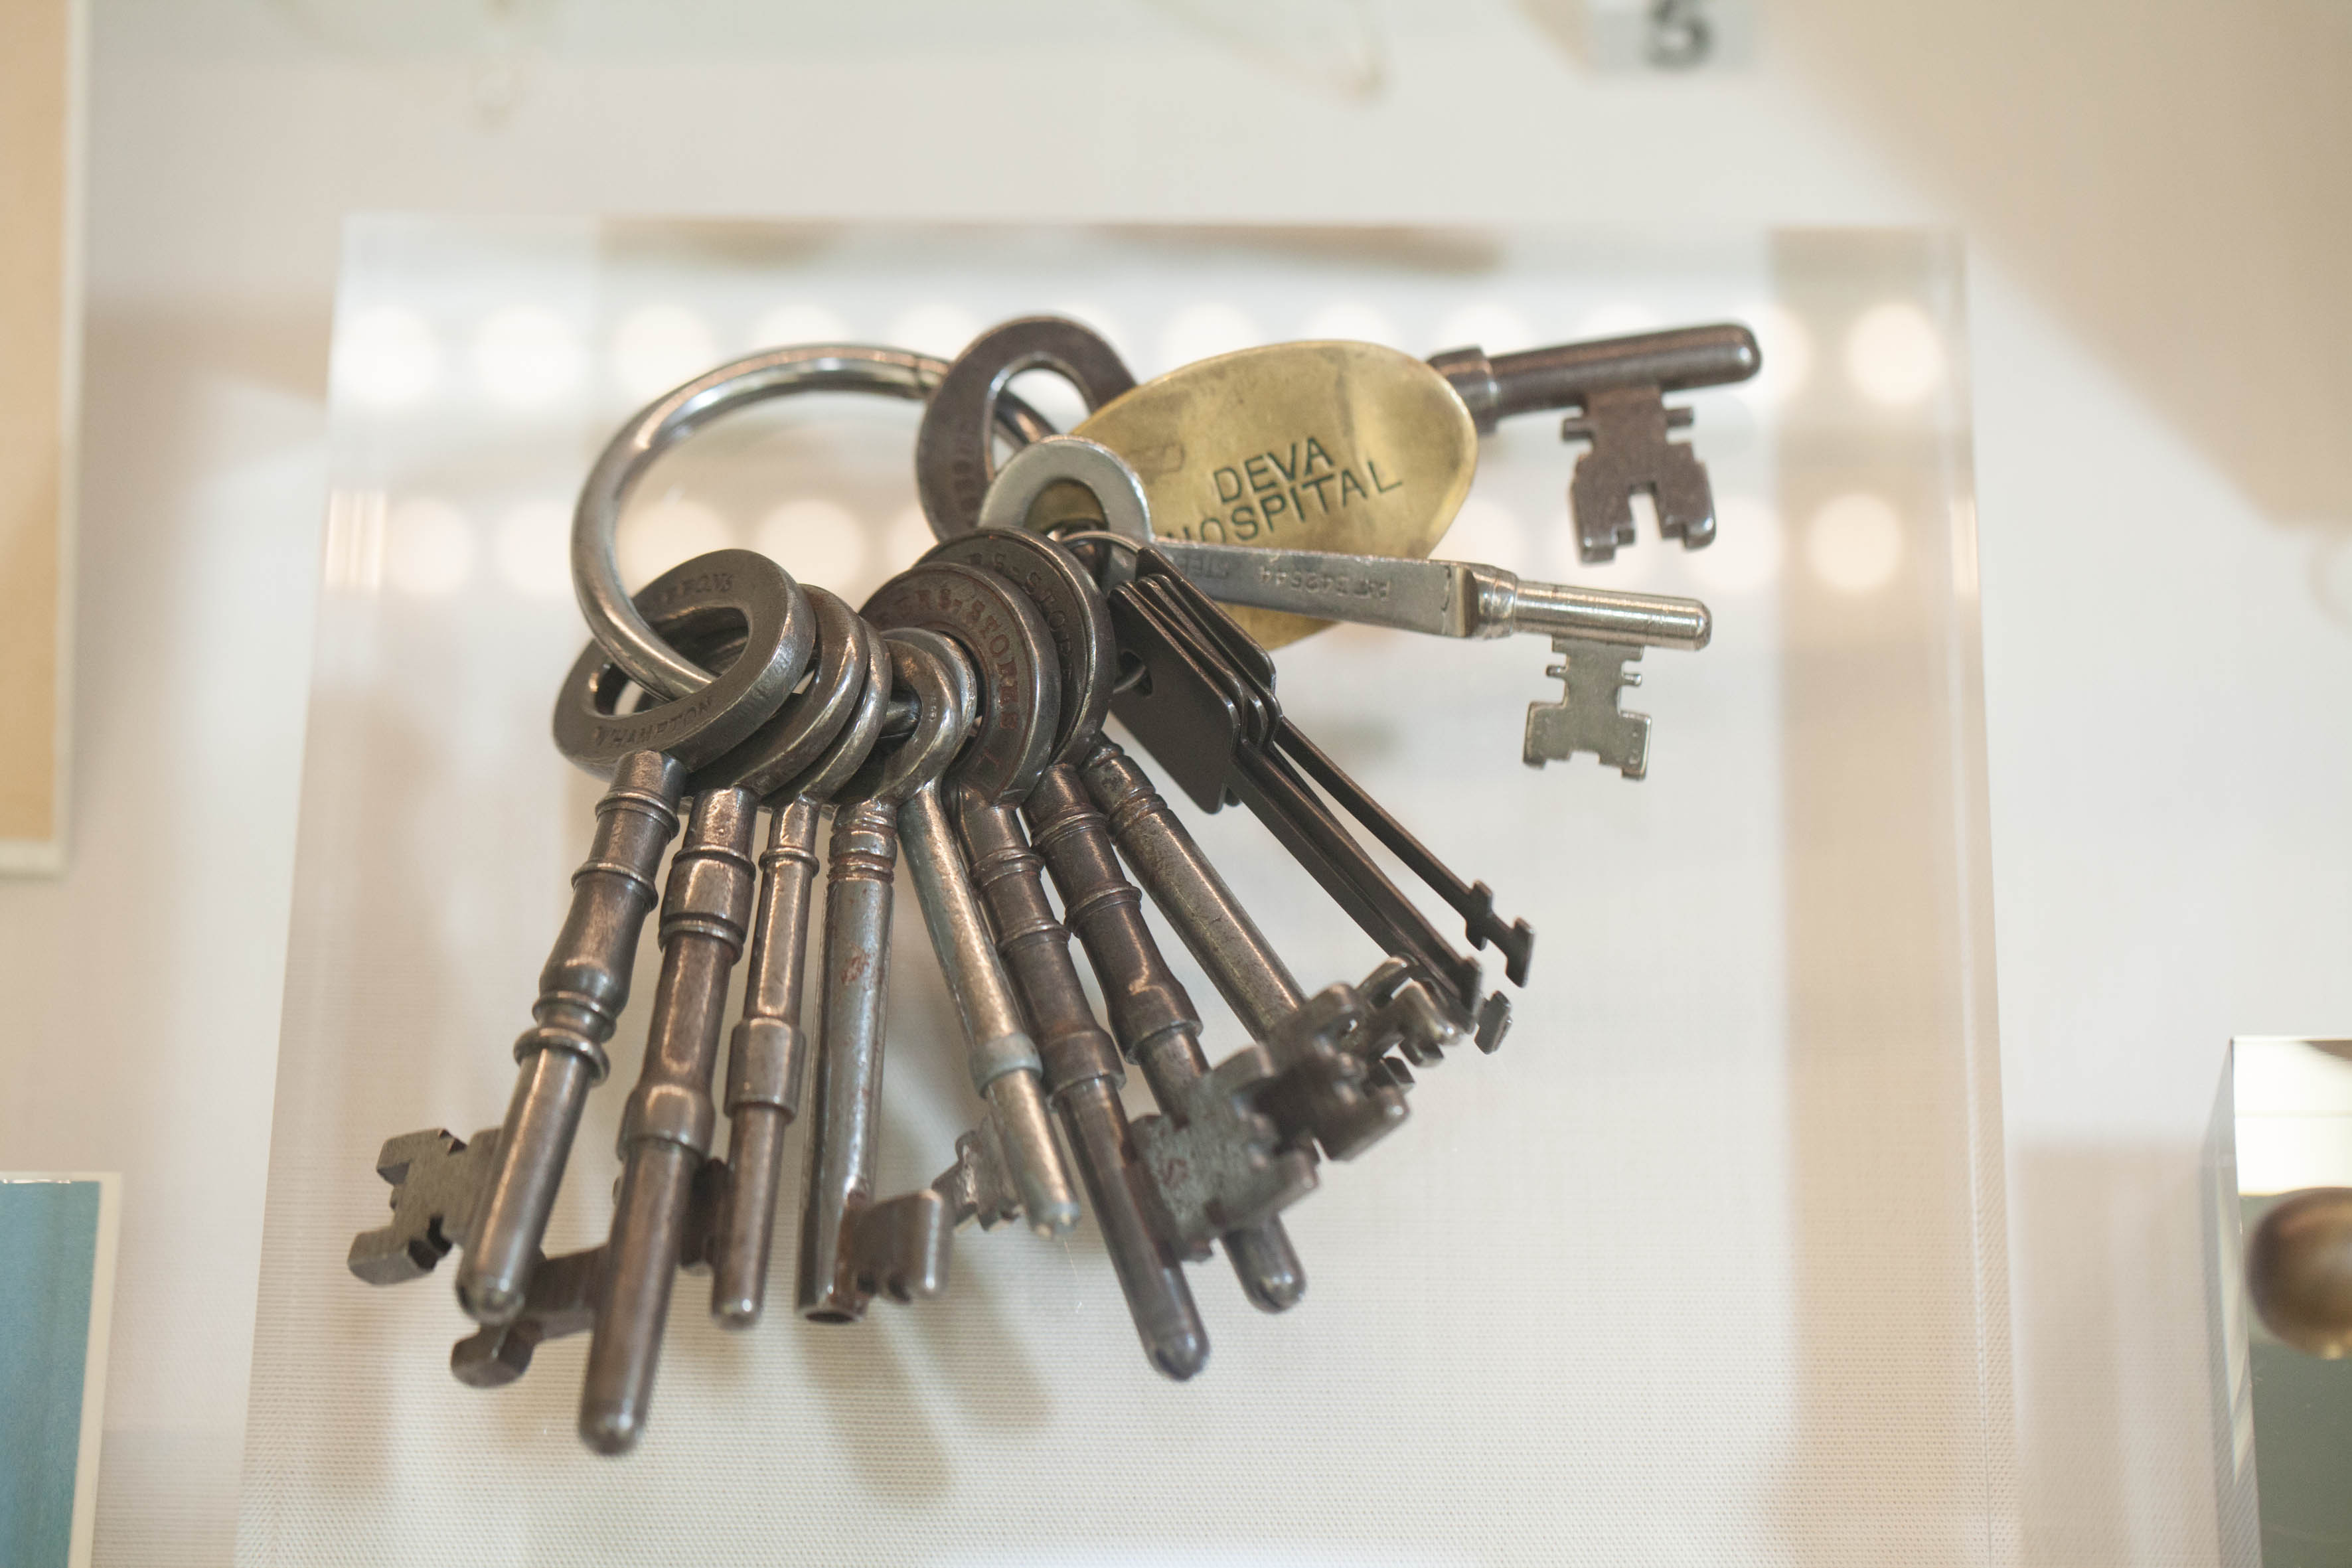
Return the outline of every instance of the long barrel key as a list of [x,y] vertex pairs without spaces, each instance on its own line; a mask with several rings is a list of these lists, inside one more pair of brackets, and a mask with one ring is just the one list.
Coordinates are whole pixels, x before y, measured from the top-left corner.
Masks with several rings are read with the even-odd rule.
[[[969,866],[941,797],[952,773],[925,780],[901,805],[901,833],[905,853],[931,942],[965,1033],[971,1081],[988,1110],[979,1137],[992,1162],[998,1162],[1020,1211],[1039,1236],[1061,1237],[1075,1227],[1080,1212],[1054,1137],[1045,1100],[1043,1063],[979,902]],[[889,633],[902,660],[918,666],[927,658],[977,700],[977,683],[959,649],[937,633],[908,629]]]
[[978,713],[973,741],[933,790],[915,794],[904,811],[908,856],[929,931],[964,1026],[972,1084],[990,1109],[981,1126],[959,1143],[957,1163],[934,1184],[954,1194],[959,1215],[992,1223],[1006,1207],[986,1196],[992,1187],[1010,1194],[1034,1229],[1056,1237],[1074,1227],[1080,1210],[1047,1116],[1040,1059],[984,917],[941,793],[950,789],[991,802],[1016,802],[1030,791],[1056,744],[1063,709],[1058,653],[1044,614],[1007,577],[987,568],[929,557],[879,587],[862,609],[869,619],[971,685]]
[[580,1418],[582,1438],[600,1453],[620,1453],[633,1447],[641,1435],[648,1409],[694,1183],[712,1145],[717,1116],[711,1091],[729,975],[743,947],[750,921],[756,868],[751,858],[759,799],[751,790],[720,787],[698,797],[684,842],[671,868],[660,924],[664,957],[639,1082],[628,1100],[619,1141],[625,1164],[597,1300]]
[[658,577],[636,596],[640,610],[661,618],[674,602],[709,599],[728,605],[747,624],[746,650],[723,674],[692,695],[626,715],[611,711],[620,684],[598,645],[592,643],[573,667],[559,699],[554,721],[559,747],[575,763],[613,777],[613,788],[599,805],[596,839],[575,879],[572,907],[541,976],[533,1025],[515,1044],[519,1078],[457,1277],[457,1299],[477,1321],[498,1325],[520,1315],[588,1092],[610,1069],[604,1047],[625,1003],[642,924],[655,903],[653,879],[662,850],[677,827],[677,807],[692,770],[713,761],[757,730],[783,703],[807,663],[815,637],[814,613],[790,577],[762,555],[724,550],[698,557]]
[[1590,443],[1572,471],[1569,500],[1579,531],[1580,555],[1587,563],[1605,562],[1636,537],[1630,498],[1644,491],[1654,496],[1661,533],[1698,549],[1715,537],[1714,504],[1706,471],[1686,443],[1673,441],[1668,432],[1691,424],[1691,410],[1664,404],[1665,394],[1746,380],[1761,369],[1761,352],[1751,330],[1736,323],[1720,323],[1559,345],[1490,357],[1475,346],[1433,354],[1428,362],[1454,385],[1481,435],[1491,432],[1499,419],[1519,413],[1564,407],[1578,410],[1562,423],[1563,438]]
[[[856,1321],[877,1293],[902,1302],[943,1292],[953,1231],[946,1201],[928,1186],[877,1203],[872,1194],[881,1085],[899,803],[925,779],[946,766],[971,731],[972,711],[934,690],[920,707],[913,732],[871,760],[841,788],[830,847],[823,990],[807,1186],[800,1239],[796,1298],[803,1317],[825,1323]],[[887,682],[898,661],[887,656],[877,661],[877,679]]]
[[1567,684],[1564,701],[1529,705],[1522,758],[1531,767],[1588,750],[1631,779],[1645,775],[1650,724],[1648,715],[1620,711],[1617,692],[1641,679],[1622,667],[1649,646],[1697,651],[1711,637],[1711,614],[1701,601],[1527,581],[1501,568],[1476,563],[1232,546],[1160,539],[1153,545],[1210,597],[1223,603],[1454,637],[1488,638],[1520,633],[1549,637],[1564,663],[1549,671]]
[[799,1021],[807,932],[815,896],[816,850],[823,809],[833,795],[866,759],[883,725],[891,683],[889,661],[878,634],[841,604],[839,625],[828,615],[820,630],[841,637],[845,668],[838,679],[856,682],[855,703],[841,729],[803,773],[775,789],[770,845],[761,858],[762,881],[749,958],[743,1016],[730,1038],[725,1108],[730,1119],[728,1194],[712,1250],[712,1313],[724,1327],[741,1329],[757,1322],[762,1309],[781,1182],[784,1131],[798,1111],[806,1047]]
[[[1305,1291],[1305,1272],[1276,1214],[1317,1185],[1312,1148],[1289,1147],[1253,1102],[1253,1095],[1276,1070],[1263,1047],[1252,1046],[1213,1071],[1200,1046],[1201,1019],[1142,919],[1139,894],[1121,872],[1108,823],[1072,765],[1049,768],[1024,808],[1070,921],[1097,974],[1122,1050],[1142,1070],[1165,1124],[1165,1142],[1139,1122],[1136,1131],[1184,1250],[1196,1256],[1213,1236],[1222,1240],[1246,1296],[1263,1310],[1279,1311],[1294,1304]],[[1196,1140],[1217,1152],[1206,1161],[1180,1158]]]

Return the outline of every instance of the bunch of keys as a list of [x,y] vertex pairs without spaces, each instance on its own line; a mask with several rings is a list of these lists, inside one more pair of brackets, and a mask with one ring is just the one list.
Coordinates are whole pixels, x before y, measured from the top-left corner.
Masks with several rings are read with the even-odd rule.
[[[985,333],[953,365],[898,351],[832,344],[772,351],[722,366],[655,402],[616,436],[588,478],[575,522],[573,574],[593,637],[558,692],[554,735],[566,758],[608,781],[569,911],[543,972],[505,1120],[462,1141],[439,1129],[391,1138],[378,1158],[394,1217],[353,1240],[349,1268],[376,1285],[422,1277],[455,1249],[457,1300],[477,1327],[450,1355],[460,1381],[494,1387],[523,1376],[543,1341],[588,1333],[579,1432],[596,1452],[626,1452],[645,1431],[677,1274],[708,1272],[713,1321],[739,1331],[761,1321],[776,1242],[787,1137],[813,1071],[793,1301],[805,1321],[856,1323],[877,1300],[919,1302],[946,1291],[954,1234],[1015,1222],[1051,1240],[1094,1215],[1150,1363],[1180,1381],[1205,1365],[1209,1341],[1184,1268],[1222,1248],[1249,1301],[1276,1313],[1299,1300],[1307,1280],[1280,1215],[1318,1185],[1320,1162],[1358,1158],[1406,1119],[1414,1076],[1457,1046],[1500,1047],[1510,1004],[1391,880],[1345,820],[1398,856],[1526,985],[1534,933],[1443,862],[1282,714],[1266,647],[1217,601],[1308,616],[1349,608],[1335,573],[1391,573],[1370,620],[1458,636],[1527,628],[1606,648],[1704,645],[1706,612],[1691,602],[1524,584],[1496,569],[1363,552],[1265,551],[1172,537],[1155,528],[1152,479],[1108,440],[1056,433],[1004,386],[1019,370],[1047,363],[1077,384],[1103,436],[1181,379],[1249,357],[1227,355],[1138,389],[1108,345],[1075,323],[1038,317]],[[927,402],[916,472],[940,544],[856,607],[756,552],[723,549],[684,563],[630,596],[620,587],[613,535],[628,492],[656,457],[709,421],[753,402],[810,390],[856,390]],[[885,1198],[874,1191],[897,868],[904,859],[960,1022],[974,1118],[930,1185]],[[1200,809],[1244,804],[1388,956],[1366,976],[1307,993],[1106,720],[1113,719]],[[644,923],[657,906],[661,966],[637,1081],[623,1111],[614,1215],[604,1246],[549,1258],[542,1246],[589,1093],[604,1079]],[[1654,346],[1619,359],[1549,350],[1539,394],[1518,379],[1540,355],[1475,363],[1491,391],[1448,392],[1454,416],[1576,402],[1620,471],[1624,417],[1595,411],[1626,385],[1678,386]],[[1147,902],[1209,973],[1246,1042],[1213,1062],[1201,1014],[1162,955]],[[1645,744],[1576,731],[1576,742],[1638,777]],[[1129,1064],[1140,1070],[1157,1110],[1130,1122],[1118,1095]],[[749,970],[722,1078],[719,1048],[731,971]],[[802,1025],[810,948],[819,962],[814,1042]],[[1704,542],[1684,474],[1675,531]],[[1074,934],[1106,1002],[1097,1020],[1078,973]],[[1318,437],[1303,483],[1340,460]],[[810,940],[823,870],[824,930]]]

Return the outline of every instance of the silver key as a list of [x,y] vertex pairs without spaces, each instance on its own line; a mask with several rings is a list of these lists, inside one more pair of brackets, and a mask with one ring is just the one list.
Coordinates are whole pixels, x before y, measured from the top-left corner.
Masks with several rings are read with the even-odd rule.
[[[1008,1190],[1033,1229],[1043,1237],[1062,1237],[1074,1228],[1081,1212],[1054,1136],[1043,1084],[1043,1065],[977,896],[961,844],[945,809],[941,793],[956,776],[952,773],[925,781],[901,806],[901,841],[929,933],[964,1032],[971,1082],[986,1107],[984,1125],[959,1142],[958,1163],[933,1185],[954,1194],[960,1211],[965,1195]],[[919,680],[926,663],[956,686],[958,700],[977,713],[981,706],[977,677],[959,648],[940,633],[910,628],[888,634],[910,680]],[[1007,1215],[1006,1205],[975,1199],[969,1215],[990,1226]]]
[[[806,1046],[799,1023],[807,929],[814,897],[820,813],[836,789],[862,765],[884,726],[891,683],[887,655],[878,635],[842,604],[838,620],[827,616],[821,632],[842,639],[839,688],[856,684],[852,706],[840,729],[804,770],[776,787],[771,845],[761,858],[762,883],[750,955],[743,1016],[730,1039],[726,1109],[730,1118],[728,1194],[712,1251],[712,1314],[722,1326],[740,1330],[757,1322],[762,1309],[781,1179],[784,1130],[797,1114]],[[829,697],[835,687],[813,687],[810,697]],[[821,615],[840,602],[820,601]],[[821,677],[835,674],[830,656]]]
[[1632,779],[1644,776],[1650,722],[1646,715],[1620,711],[1617,692],[1640,682],[1640,674],[1622,668],[1650,646],[1697,650],[1711,638],[1711,614],[1701,601],[1528,581],[1498,567],[1475,563],[1255,548],[1160,539],[1153,544],[1209,595],[1223,602],[1454,637],[1487,638],[1517,633],[1548,636],[1563,661],[1547,671],[1566,683],[1562,701],[1529,705],[1522,759],[1533,767],[1586,750]]
[[[900,801],[950,763],[971,730],[971,711],[934,693],[905,739],[872,759],[844,785],[835,811],[829,865],[821,1034],[815,1076],[808,1183],[800,1240],[796,1303],[804,1319],[830,1322],[857,1321],[876,1294],[905,1302],[943,1292],[953,1231],[949,1207],[940,1194],[925,1187],[877,1204],[872,1191],[882,1070],[892,903]],[[895,658],[877,658],[877,670],[896,665]]]

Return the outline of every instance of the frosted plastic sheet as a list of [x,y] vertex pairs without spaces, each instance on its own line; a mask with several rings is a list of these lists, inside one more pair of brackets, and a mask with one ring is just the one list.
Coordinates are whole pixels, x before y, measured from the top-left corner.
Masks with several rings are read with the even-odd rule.
[[[1955,247],[1907,233],[1671,237],[1458,231],[948,229],[376,222],[352,229],[338,324],[334,453],[239,1541],[247,1563],[2001,1563],[2014,1553],[2008,1337],[1962,327]],[[393,1132],[492,1124],[596,792],[546,740],[553,688],[583,640],[562,563],[569,501],[594,450],[636,402],[721,357],[770,342],[839,336],[950,353],[981,325],[1041,309],[1092,319],[1145,374],[1243,342],[1325,335],[1493,350],[1730,315],[1759,324],[1769,366],[1759,384],[1691,396],[1723,517],[1719,544],[1695,553],[1646,535],[1609,567],[1579,567],[1564,502],[1571,455],[1540,416],[1487,440],[1470,502],[1439,552],[1550,578],[1703,596],[1717,617],[1706,652],[1651,652],[1627,704],[1654,716],[1650,778],[1517,762],[1525,704],[1558,696],[1538,639],[1462,645],[1342,627],[1278,655],[1286,710],[1451,863],[1538,930],[1534,973],[1505,1049],[1423,1074],[1411,1122],[1286,1215],[1311,1285],[1291,1313],[1255,1314],[1221,1261],[1191,1271],[1214,1349],[1202,1377],[1177,1387],[1145,1365],[1097,1237],[965,1233],[946,1300],[819,1329],[780,1310],[745,1337],[709,1325],[699,1280],[681,1282],[647,1439],[625,1461],[592,1458],[572,1436],[584,1339],[550,1344],[516,1386],[486,1394],[446,1375],[447,1345],[467,1328],[441,1279],[375,1290],[343,1270],[350,1237],[385,1213],[373,1152]],[[761,547],[854,600],[927,543],[911,487],[912,405],[804,398],[714,429],[656,469],[622,532],[632,578],[723,542]],[[880,1191],[927,1182],[973,1114],[955,1030],[910,898],[900,899]],[[1378,955],[1244,812],[1187,818],[1307,985],[1361,976]],[[609,1218],[613,1137],[652,992],[653,944],[579,1144],[550,1248],[591,1245]],[[1219,1057],[1241,1037],[1171,939]]]

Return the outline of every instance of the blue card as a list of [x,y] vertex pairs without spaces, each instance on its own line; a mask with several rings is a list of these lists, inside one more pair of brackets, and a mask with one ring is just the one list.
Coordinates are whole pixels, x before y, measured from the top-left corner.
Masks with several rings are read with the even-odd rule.
[[0,1561],[15,1568],[80,1568],[89,1561],[113,1261],[118,1176],[0,1173]]

